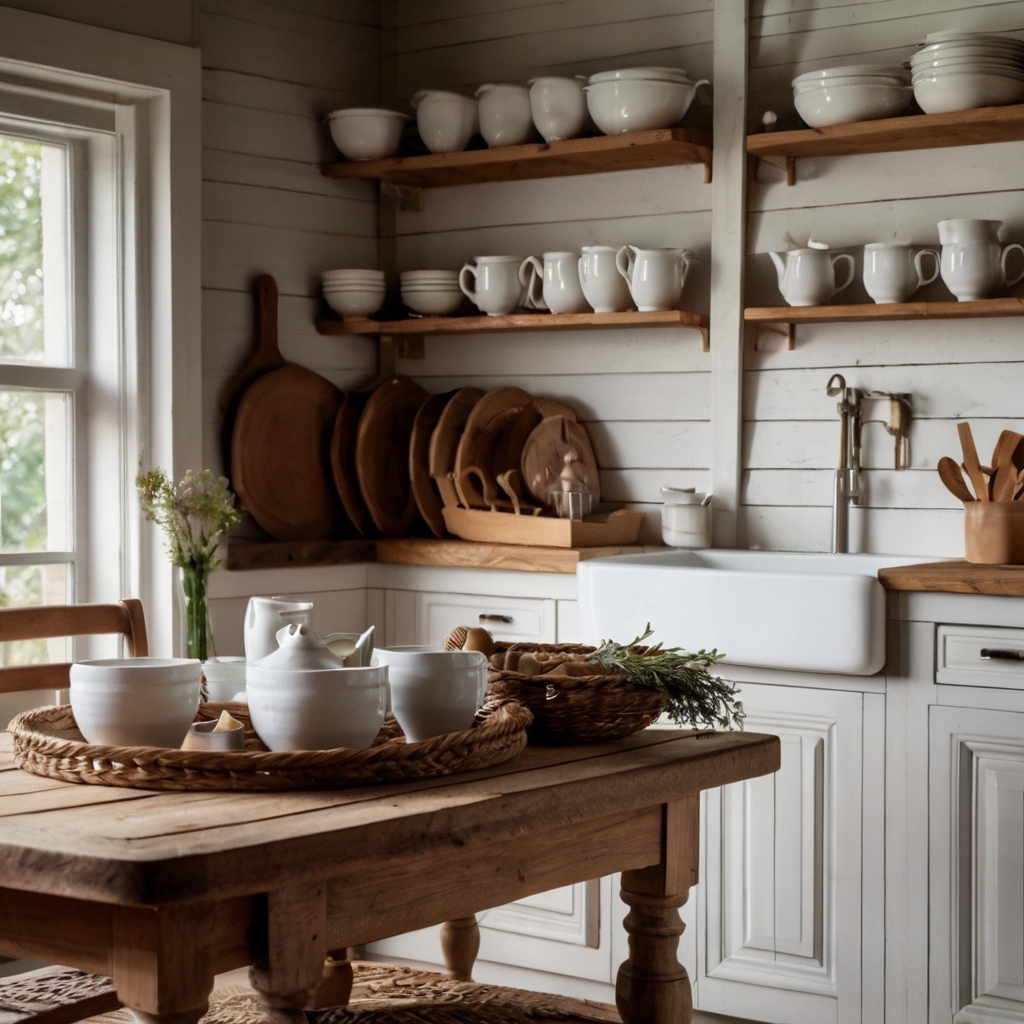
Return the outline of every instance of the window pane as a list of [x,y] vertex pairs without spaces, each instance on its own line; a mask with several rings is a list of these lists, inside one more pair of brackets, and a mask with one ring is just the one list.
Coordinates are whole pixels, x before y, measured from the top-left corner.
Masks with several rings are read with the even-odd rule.
[[[69,599],[69,566],[65,564],[0,566],[0,607],[65,604]],[[51,639],[16,641],[0,643],[0,665],[5,666],[68,661],[70,645],[66,638]]]
[[0,135],[0,361],[67,365],[67,295],[68,237],[66,203],[67,162],[64,148]]
[[0,551],[11,552],[50,550],[61,551],[71,550],[69,486],[70,476],[69,441],[70,397],[64,393],[0,390]]

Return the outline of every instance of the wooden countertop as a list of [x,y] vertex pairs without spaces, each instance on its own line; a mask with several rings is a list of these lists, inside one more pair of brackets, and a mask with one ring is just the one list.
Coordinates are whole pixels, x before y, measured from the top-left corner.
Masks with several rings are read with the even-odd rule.
[[878,578],[886,589],[897,591],[932,592],[1017,597],[1024,597],[1024,566],[974,564],[963,559],[886,568],[878,571]]

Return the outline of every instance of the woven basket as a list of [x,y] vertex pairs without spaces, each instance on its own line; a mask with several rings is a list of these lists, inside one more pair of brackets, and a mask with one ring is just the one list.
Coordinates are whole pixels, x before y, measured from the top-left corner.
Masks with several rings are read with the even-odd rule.
[[320,751],[268,752],[252,730],[246,705],[226,702],[202,704],[198,715],[202,720],[216,719],[224,708],[246,726],[246,750],[226,752],[187,751],[152,747],[116,747],[86,744],[79,736],[70,705],[45,707],[22,713],[10,723],[16,765],[33,774],[70,782],[160,790],[245,790],[268,791],[335,788],[446,775],[489,767],[513,758],[525,748],[531,713],[515,701],[492,701],[479,711],[473,728],[409,744],[393,719],[388,718],[374,746],[367,749],[342,748]]
[[[624,674],[569,677],[529,676],[516,672],[488,668],[488,697],[497,700],[515,700],[527,706],[534,715],[529,734],[532,741],[555,744],[597,743],[622,739],[649,726],[659,717],[663,708],[662,696],[659,691],[630,682]],[[581,654],[591,654],[596,648],[577,644],[497,643],[494,652],[523,651]]]

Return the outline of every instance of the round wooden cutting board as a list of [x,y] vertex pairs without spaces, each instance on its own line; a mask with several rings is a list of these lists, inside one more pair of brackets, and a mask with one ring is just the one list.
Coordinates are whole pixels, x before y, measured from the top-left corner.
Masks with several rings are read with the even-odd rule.
[[420,406],[413,423],[409,447],[409,471],[413,495],[420,513],[433,534],[440,539],[447,536],[443,515],[443,506],[440,493],[430,475],[429,454],[431,438],[442,413],[456,393],[452,392],[432,395]]
[[467,420],[473,408],[483,397],[485,392],[477,387],[465,387],[458,390],[445,407],[430,438],[429,451],[429,473],[438,489],[444,507],[449,508],[459,507],[460,501],[451,475],[454,471],[456,452]]
[[429,395],[420,385],[409,379],[397,377],[383,383],[373,392],[360,417],[356,435],[355,458],[359,487],[373,522],[385,537],[400,537],[407,534],[417,520],[418,511],[411,484],[409,470],[409,446],[415,415]]
[[232,484],[243,505],[261,527],[277,540],[316,540],[336,537],[346,524],[332,481],[329,454],[331,435],[343,395],[333,384],[304,367],[289,364],[258,377],[245,391],[238,404],[232,431],[231,448]]
[[372,388],[346,392],[334,424],[330,445],[330,464],[335,487],[347,515],[358,533],[365,537],[376,536],[376,531],[359,487],[355,458],[356,436],[360,417],[372,393]]
[[587,485],[593,493],[595,505],[599,500],[599,476],[597,463],[589,437],[584,426],[561,415],[545,417],[531,432],[522,451],[522,478],[525,486],[534,499],[544,506],[550,503],[550,493],[564,467],[566,454],[574,451],[585,472]]

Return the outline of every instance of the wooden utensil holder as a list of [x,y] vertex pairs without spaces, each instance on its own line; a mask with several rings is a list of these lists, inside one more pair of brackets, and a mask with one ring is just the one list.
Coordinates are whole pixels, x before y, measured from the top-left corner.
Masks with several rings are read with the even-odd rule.
[[986,564],[1024,564],[1024,501],[973,501],[965,505],[965,556],[968,562]]

